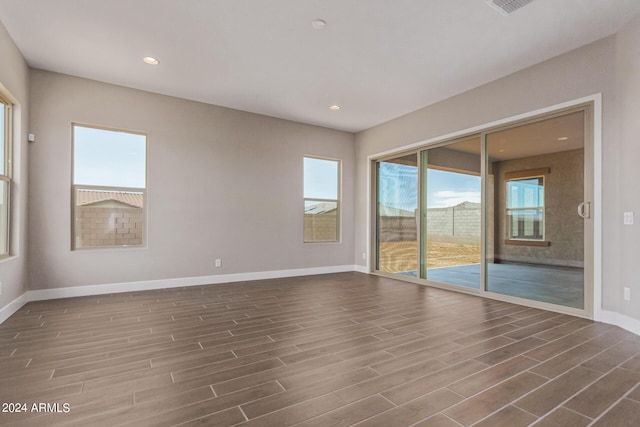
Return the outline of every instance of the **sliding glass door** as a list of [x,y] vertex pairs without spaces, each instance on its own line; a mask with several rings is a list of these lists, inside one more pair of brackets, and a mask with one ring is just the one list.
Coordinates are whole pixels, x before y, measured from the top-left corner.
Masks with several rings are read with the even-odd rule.
[[583,203],[587,199],[585,195],[585,138],[584,111],[572,113],[487,134],[487,168],[495,177],[495,181],[486,186],[486,194],[492,194],[495,201],[493,211],[487,215],[487,223],[494,226],[496,244],[487,250],[487,291],[522,298],[580,309],[584,309],[584,253],[586,210]]
[[418,211],[418,162],[417,153],[377,162],[376,253],[376,267],[380,272],[417,276],[418,266],[418,225],[416,216]]
[[586,107],[521,124],[517,124],[420,149],[414,153],[376,162],[377,197],[376,214],[376,269],[381,272],[409,276],[498,298],[521,299],[588,311],[594,296],[586,293],[585,276],[590,283],[593,279],[593,270],[585,261],[593,256],[593,224],[590,220],[589,203],[593,193],[593,171],[587,166],[593,164],[593,145],[589,134],[590,108]]

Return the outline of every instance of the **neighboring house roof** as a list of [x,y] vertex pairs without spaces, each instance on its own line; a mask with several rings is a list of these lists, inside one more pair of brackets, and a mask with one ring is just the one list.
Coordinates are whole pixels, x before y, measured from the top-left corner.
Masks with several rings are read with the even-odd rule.
[[455,206],[456,207],[460,207],[468,209],[476,209],[480,208],[481,204],[477,202],[464,201]]
[[399,217],[410,217],[414,218],[416,216],[415,211],[410,211],[392,207],[384,206],[380,205],[378,211],[380,216]]
[[308,206],[305,207],[305,214],[322,214],[337,210],[337,206],[335,202],[323,202],[325,203],[320,203]]
[[112,201],[122,203],[135,208],[143,208],[143,193],[124,192],[95,190],[89,190],[79,189],[76,194],[76,204],[79,206],[93,205],[101,202]]

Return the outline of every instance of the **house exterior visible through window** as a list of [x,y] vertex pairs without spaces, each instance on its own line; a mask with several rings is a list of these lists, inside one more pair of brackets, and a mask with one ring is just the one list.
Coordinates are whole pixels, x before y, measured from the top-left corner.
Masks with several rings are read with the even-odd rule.
[[12,144],[12,105],[5,98],[0,97],[0,127],[0,136],[1,140],[0,153],[0,257],[4,257],[10,255],[10,205],[11,199],[10,195],[11,183],[11,166]]
[[73,124],[73,194],[72,249],[81,249],[115,247],[137,247],[145,245],[146,215],[146,162],[147,138],[145,134],[125,131],[105,129]]
[[304,243],[323,242],[339,242],[340,210],[340,161],[336,160],[311,157],[304,157]]
[[506,213],[507,219],[506,223],[508,240],[532,241],[543,241],[545,238],[544,232],[545,216],[544,183],[545,180],[544,171],[535,171],[542,173],[533,175],[533,171],[531,171],[529,176],[522,176],[524,173],[516,173],[506,174]]

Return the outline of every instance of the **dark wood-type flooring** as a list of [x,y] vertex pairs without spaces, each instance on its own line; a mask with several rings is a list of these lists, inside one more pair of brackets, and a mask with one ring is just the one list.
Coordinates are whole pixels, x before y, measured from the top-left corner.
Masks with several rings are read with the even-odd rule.
[[[0,413],[0,423],[28,426],[76,425],[81,426],[168,426],[172,425],[249,426],[491,426],[640,426],[640,337],[619,328],[574,317],[358,273],[336,274],[65,299],[29,303],[0,326],[0,402],[27,403],[27,413]],[[32,403],[69,404],[69,413],[31,412]]]

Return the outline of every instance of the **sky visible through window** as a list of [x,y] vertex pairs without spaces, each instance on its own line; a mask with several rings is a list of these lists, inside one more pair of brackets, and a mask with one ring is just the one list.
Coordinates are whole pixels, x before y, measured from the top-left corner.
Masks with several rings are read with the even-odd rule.
[[74,185],[85,185],[121,187],[146,188],[146,136],[137,134],[86,127],[75,125],[73,129],[74,133]]
[[320,159],[304,157],[304,198],[311,199],[329,199],[338,200],[338,170],[339,162],[331,160]]
[[[481,181],[479,176],[433,169],[429,168],[427,172],[427,208],[434,208],[455,206],[465,201],[479,203],[481,199]],[[418,169],[414,166],[393,163],[381,162],[379,174],[379,196],[381,205],[413,212],[418,206]]]

